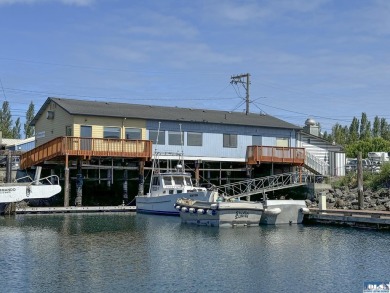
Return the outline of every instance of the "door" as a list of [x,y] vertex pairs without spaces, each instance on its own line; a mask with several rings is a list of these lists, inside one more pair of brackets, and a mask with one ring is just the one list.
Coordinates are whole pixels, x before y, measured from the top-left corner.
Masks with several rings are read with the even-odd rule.
[[81,125],[80,132],[80,150],[91,150],[92,148],[92,126],[89,126]]

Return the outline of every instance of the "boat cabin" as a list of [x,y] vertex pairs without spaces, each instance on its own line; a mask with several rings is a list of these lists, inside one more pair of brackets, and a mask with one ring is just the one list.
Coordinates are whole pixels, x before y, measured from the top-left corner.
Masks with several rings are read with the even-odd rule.
[[160,173],[152,175],[152,182],[150,190],[150,195],[153,196],[172,194],[186,193],[194,189],[191,179],[191,174],[187,173],[182,173],[169,172],[165,173]]

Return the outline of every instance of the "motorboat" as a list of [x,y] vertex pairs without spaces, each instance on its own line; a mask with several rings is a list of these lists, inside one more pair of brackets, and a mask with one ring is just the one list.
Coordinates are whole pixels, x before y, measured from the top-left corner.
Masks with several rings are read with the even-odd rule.
[[0,215],[8,204],[13,203],[19,202],[23,200],[42,199],[49,198],[61,192],[62,189],[59,183],[59,179],[57,175],[51,175],[40,179],[40,168],[42,167],[37,167],[36,177],[33,179],[29,176],[25,176],[17,179],[13,182],[7,183],[0,183]]
[[262,203],[258,202],[242,201],[222,201],[220,198],[216,201],[199,201],[191,199],[181,198],[176,202],[175,207],[180,213],[182,223],[199,225],[220,227],[251,226],[258,226],[262,215],[264,211],[264,207]]
[[152,173],[150,183],[149,192],[143,195],[136,195],[136,210],[140,213],[146,213],[168,215],[174,215],[179,216],[179,212],[174,206],[177,200],[184,197],[196,200],[209,201],[212,192],[204,187],[193,186],[191,174],[185,171],[184,162],[182,153],[158,153],[156,152],[153,159]]

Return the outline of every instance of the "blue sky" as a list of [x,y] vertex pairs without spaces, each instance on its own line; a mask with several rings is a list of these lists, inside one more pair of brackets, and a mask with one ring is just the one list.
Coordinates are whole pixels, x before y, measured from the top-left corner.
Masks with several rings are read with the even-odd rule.
[[300,126],[311,116],[327,131],[336,123],[348,126],[355,115],[358,119],[364,111],[371,120],[377,115],[390,121],[390,0],[345,0],[211,1],[203,0],[181,1],[72,0],[0,0],[0,77],[3,87],[0,92],[0,101],[9,100],[14,122],[18,116],[23,120],[30,101],[34,102],[37,112],[48,96],[80,99],[234,111],[245,111],[245,91],[243,87],[234,87],[230,82],[233,75],[251,73],[250,111],[254,113],[266,113]]

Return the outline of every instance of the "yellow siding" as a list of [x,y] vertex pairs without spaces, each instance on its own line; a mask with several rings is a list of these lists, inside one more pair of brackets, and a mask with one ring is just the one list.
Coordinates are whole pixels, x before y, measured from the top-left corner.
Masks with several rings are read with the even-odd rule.
[[125,127],[131,127],[138,128],[142,129],[142,139],[146,139],[146,120],[134,119],[113,118],[105,117],[94,117],[74,116],[74,136],[80,136],[80,126],[85,125],[92,126],[92,137],[97,138],[103,138],[103,131],[105,126],[114,127],[120,127],[122,130],[121,134],[121,138],[125,138]]
[[[36,146],[42,145],[42,144],[55,138],[61,136],[65,136],[66,126],[71,126],[73,121],[72,116],[65,111],[55,103],[51,102],[46,108],[41,116],[37,121],[35,126],[36,134]],[[54,111],[54,119],[47,119],[47,111]]]

